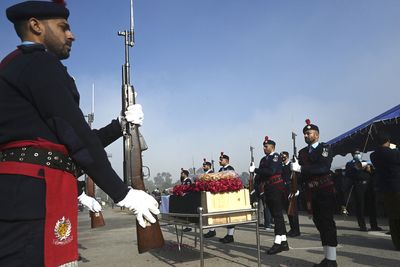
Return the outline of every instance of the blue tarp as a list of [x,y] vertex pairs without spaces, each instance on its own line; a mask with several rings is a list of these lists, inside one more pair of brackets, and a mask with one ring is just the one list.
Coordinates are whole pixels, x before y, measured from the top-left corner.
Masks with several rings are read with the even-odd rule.
[[392,143],[400,144],[400,104],[391,109],[346,132],[328,142],[331,146],[334,155],[340,155],[344,156],[347,154],[352,152],[357,149],[361,151],[366,152],[374,150],[376,146],[374,139],[379,130],[383,129],[391,134],[392,139]]

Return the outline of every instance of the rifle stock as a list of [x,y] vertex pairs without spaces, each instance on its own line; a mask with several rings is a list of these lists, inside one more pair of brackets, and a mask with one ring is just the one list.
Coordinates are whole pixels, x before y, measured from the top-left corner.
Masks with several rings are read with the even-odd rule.
[[[146,191],[143,178],[142,149],[140,139],[141,136],[139,132],[138,126],[127,122],[123,120],[123,127],[124,171],[124,181],[135,189]],[[125,112],[128,106],[135,104],[134,88],[130,83],[129,47],[134,47],[134,30],[133,7],[133,0],[131,0],[130,19],[131,24],[130,30],[121,31],[117,34],[124,37],[125,45],[125,63],[122,68],[122,78],[123,82],[122,87],[122,110]],[[161,248],[164,244],[164,239],[160,227],[157,216],[153,215],[156,219],[156,221],[153,225],[147,222],[146,228],[142,228],[136,220],[138,248],[139,253],[143,253],[155,248]]]
[[292,196],[289,201],[288,212],[286,213],[290,216],[294,216],[297,209],[297,198],[295,195],[295,194],[297,191],[297,174],[296,172],[292,172],[291,179],[291,192]]
[[[101,227],[105,225],[105,222],[101,211],[99,212],[94,212],[90,211],[89,214],[90,214],[91,222],[91,228],[96,228]],[[92,179],[88,176],[87,175],[86,184],[86,194],[89,196],[93,198],[95,198],[95,185]]]

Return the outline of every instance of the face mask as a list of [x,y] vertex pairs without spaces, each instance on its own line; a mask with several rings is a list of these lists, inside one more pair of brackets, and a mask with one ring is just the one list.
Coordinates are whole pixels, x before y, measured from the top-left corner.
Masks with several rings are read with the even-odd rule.
[[354,157],[355,160],[361,160],[361,154],[355,154]]

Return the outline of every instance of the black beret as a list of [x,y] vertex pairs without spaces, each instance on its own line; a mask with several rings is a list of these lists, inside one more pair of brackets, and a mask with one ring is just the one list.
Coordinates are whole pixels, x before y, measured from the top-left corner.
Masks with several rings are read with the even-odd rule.
[[304,122],[306,122],[306,126],[303,129],[303,135],[306,131],[311,130],[317,130],[315,131],[319,132],[319,130],[318,126],[317,126],[313,124],[312,125],[309,119],[308,119]]
[[181,168],[181,175],[182,173],[185,174],[187,176],[189,176],[189,171],[187,170],[183,170],[185,169]]
[[224,154],[224,152],[221,152],[221,154],[219,158],[221,159],[219,160],[223,159],[225,159],[229,160],[229,156]]
[[376,137],[376,143],[379,145],[386,144],[384,143],[389,142],[391,141],[391,137],[389,133],[384,130],[380,129]]
[[212,163],[211,165],[211,162],[207,161],[204,157],[203,161],[203,165],[207,165],[211,167]]
[[263,145],[269,144],[275,146],[276,146],[276,143],[272,140],[270,140],[268,136],[265,136],[263,143]]
[[7,17],[10,21],[14,23],[19,21],[26,20],[33,17],[38,19],[57,18],[63,18],[67,19],[69,16],[69,11],[63,3],[59,3],[44,1],[27,1],[12,6],[6,9],[6,13]]

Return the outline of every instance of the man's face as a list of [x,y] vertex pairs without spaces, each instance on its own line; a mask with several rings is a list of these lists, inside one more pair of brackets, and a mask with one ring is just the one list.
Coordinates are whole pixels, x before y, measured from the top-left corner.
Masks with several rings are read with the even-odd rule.
[[263,146],[264,152],[266,154],[271,154],[274,150],[275,149],[274,145],[270,144],[264,144],[264,148]]
[[288,160],[288,158],[286,154],[281,153],[282,162],[286,163]]
[[304,138],[306,143],[309,145],[313,144],[317,142],[319,138],[319,134],[318,131],[314,130],[307,130],[304,134]]
[[210,166],[206,164],[203,164],[203,171],[206,172],[209,170],[210,170]]
[[225,158],[220,157],[219,160],[220,167],[221,166],[225,166],[229,164],[227,163],[229,163],[227,159]]
[[75,38],[66,19],[58,18],[60,19],[54,19],[42,20],[45,29],[43,38],[43,43],[49,51],[56,55],[60,60],[68,58],[70,54],[72,43],[75,39]]

